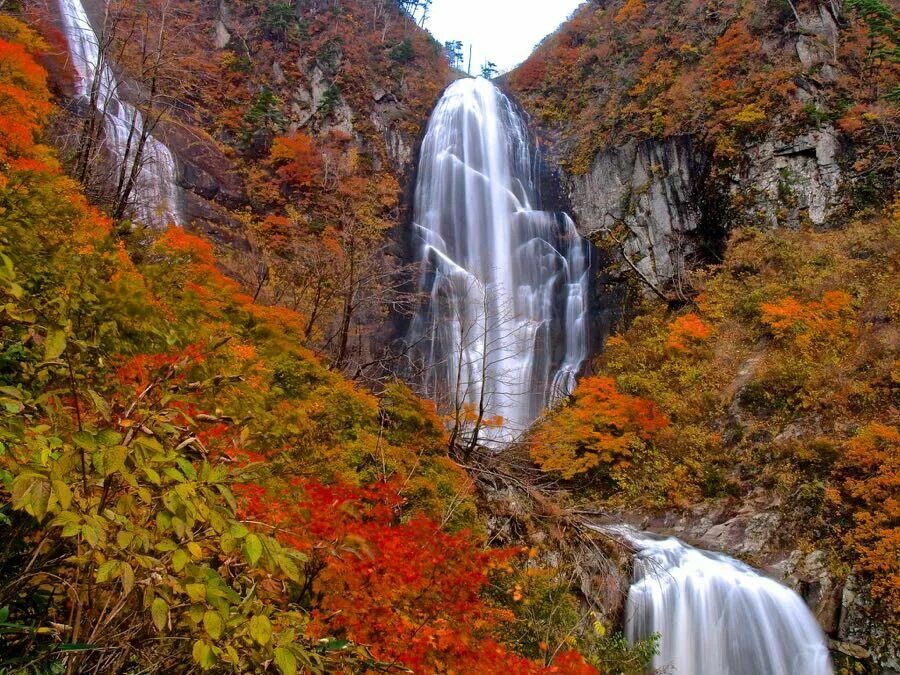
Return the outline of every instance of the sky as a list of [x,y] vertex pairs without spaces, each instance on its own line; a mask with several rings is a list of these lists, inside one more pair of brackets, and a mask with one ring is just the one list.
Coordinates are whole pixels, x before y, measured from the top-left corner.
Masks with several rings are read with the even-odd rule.
[[464,43],[463,50],[467,62],[470,44],[473,48],[472,74],[479,72],[486,58],[495,63],[501,73],[507,71],[526,59],[537,44],[570,16],[584,0],[433,0],[425,26],[442,43],[457,39]]

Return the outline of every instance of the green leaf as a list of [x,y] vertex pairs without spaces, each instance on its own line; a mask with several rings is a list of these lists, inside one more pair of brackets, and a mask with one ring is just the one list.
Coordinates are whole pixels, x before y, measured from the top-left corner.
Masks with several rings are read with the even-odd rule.
[[254,534],[248,534],[244,543],[244,551],[249,561],[252,565],[256,564],[260,558],[263,550],[262,544],[258,536]]
[[190,561],[190,557],[188,553],[182,549],[179,549],[173,553],[172,562],[173,568],[176,572],[180,572]]
[[185,589],[190,599],[195,602],[205,602],[207,595],[207,588],[205,584],[201,583],[191,583],[186,584]]
[[128,563],[122,562],[119,569],[119,575],[122,583],[124,595],[129,595],[134,586],[135,581],[134,572],[132,566]]
[[111,417],[111,412],[109,404],[98,394],[94,390],[88,389],[88,394],[96,410],[106,421],[110,421]]
[[169,466],[163,469],[163,473],[168,477],[174,481],[181,483],[185,482],[185,477],[174,467]]
[[99,542],[99,534],[96,527],[87,523],[86,523],[81,526],[81,533],[85,540],[92,548],[96,548]]
[[51,492],[51,484],[41,476],[31,473],[23,473],[16,477],[12,485],[13,508],[24,510],[35,517],[38,521],[42,520],[47,513]]
[[97,443],[94,435],[86,431],[79,431],[72,435],[73,441],[77,447],[91,451],[97,450]]
[[143,467],[143,471],[149,481],[155,485],[160,485],[161,479],[158,473],[153,469],[149,467]]
[[128,451],[126,447],[121,445],[115,445],[104,450],[104,475],[108,476],[123,469]]
[[236,541],[234,537],[229,533],[224,533],[220,538],[220,546],[222,550],[226,555],[230,553],[235,550],[236,546]]
[[157,629],[161,632],[164,630],[168,622],[169,610],[166,601],[158,597],[153,600],[151,607],[151,614],[153,622]]
[[116,542],[120,549],[126,549],[131,543],[134,539],[134,533],[126,530],[122,530],[117,533],[116,538]]
[[72,498],[72,493],[66,482],[59,480],[53,480],[52,485],[53,491],[60,505],[64,510],[69,508],[71,506]]
[[230,534],[236,539],[241,539],[245,537],[250,533],[247,527],[240,523],[233,523],[230,528]]
[[220,615],[216,612],[212,610],[207,610],[203,616],[203,622],[204,628],[207,633],[212,639],[216,640],[220,638],[222,634],[224,626],[224,623]]
[[48,330],[45,342],[45,347],[44,360],[49,361],[57,359],[62,355],[66,348],[66,334],[64,330],[56,328]]
[[288,557],[284,555],[279,555],[277,561],[279,567],[289,579],[296,582],[300,582],[300,572],[298,566]]
[[277,647],[274,651],[275,664],[283,675],[296,675],[297,671],[297,663],[296,658],[292,652],[287,648],[283,647]]
[[62,537],[70,537],[75,536],[81,532],[81,520],[78,515],[70,511],[61,511],[49,524],[50,527],[62,527]]
[[192,480],[196,480],[197,474],[195,469],[192,464],[183,458],[177,458],[176,462],[181,469],[183,473],[187,477]]
[[96,581],[99,583],[103,583],[109,580],[120,563],[114,560],[111,560],[104,563],[99,566],[96,575]]
[[211,646],[207,643],[201,640],[194,643],[192,654],[195,661],[203,670],[211,669],[215,664],[215,656]]
[[250,619],[249,628],[251,637],[258,643],[264,646],[270,641],[272,633],[272,627],[268,617],[261,615],[255,615]]
[[109,446],[120,445],[123,440],[123,435],[111,429],[104,429],[97,433],[97,441],[103,445]]

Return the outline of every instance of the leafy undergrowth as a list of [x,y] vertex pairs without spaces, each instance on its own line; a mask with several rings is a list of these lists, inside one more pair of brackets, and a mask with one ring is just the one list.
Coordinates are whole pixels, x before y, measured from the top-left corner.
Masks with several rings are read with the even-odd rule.
[[897,431],[898,343],[898,261],[900,257],[900,204],[884,213],[864,214],[836,230],[764,231],[745,229],[733,232],[723,264],[694,275],[693,282],[700,292],[695,305],[676,312],[654,304],[620,334],[611,338],[596,368],[598,375],[582,381],[571,400],[554,412],[533,437],[532,457],[549,472],[585,481],[591,493],[614,505],[652,509],[685,508],[711,498],[740,498],[758,489],[781,497],[786,520],[782,534],[791,544],[827,547],[872,582],[872,592],[884,616],[895,623],[900,615],[900,500],[900,436]]
[[[108,219],[86,202],[78,185],[63,174],[52,150],[39,140],[52,110],[44,72],[32,58],[42,42],[25,26],[6,19],[0,29],[0,497],[0,650],[3,667],[13,672],[259,672],[416,670],[420,672],[597,672],[573,647],[591,648],[590,660],[633,672],[647,659],[615,639],[578,637],[579,617],[572,597],[554,585],[553,600],[568,607],[565,626],[555,611],[532,615],[547,586],[512,585],[523,552],[487,549],[466,476],[446,457],[446,437],[432,408],[394,384],[379,397],[360,391],[299,346],[306,321],[292,310],[257,304],[218,270],[210,244],[175,227],[154,238],[137,230],[121,241]],[[548,642],[536,646],[521,637],[527,616],[541,616]]]

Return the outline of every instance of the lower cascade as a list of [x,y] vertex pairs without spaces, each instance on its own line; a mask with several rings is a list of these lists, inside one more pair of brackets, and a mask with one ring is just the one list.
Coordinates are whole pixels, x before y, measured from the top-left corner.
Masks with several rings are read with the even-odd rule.
[[652,667],[682,675],[829,675],[832,669],[824,634],[802,599],[793,591],[738,561],[724,555],[706,552],[689,546],[674,538],[659,539],[624,528],[614,528],[616,533],[636,548],[633,577],[626,604],[626,635],[632,642],[659,633],[660,649]]
[[[92,102],[103,116],[106,144],[123,176],[131,172],[135,161],[136,149],[145,121],[141,112],[120,98],[118,81],[111,67],[100,50],[100,39],[91,24],[81,0],[60,0],[60,13],[73,67],[78,75],[75,82],[77,95],[88,104]],[[146,224],[163,227],[170,223],[180,223],[177,201],[175,161],[171,151],[161,142],[151,135],[146,138],[129,203],[132,214]]]
[[[553,400],[570,392],[587,353],[588,249],[568,215],[541,210],[531,140],[524,120],[510,100],[486,79],[460,79],[447,89],[432,115],[422,146],[414,206],[414,240],[422,267],[421,290],[425,300],[412,325],[410,338],[423,368],[426,393],[445,412],[454,413],[470,443],[507,440],[528,427]],[[483,421],[490,430],[478,432]]]

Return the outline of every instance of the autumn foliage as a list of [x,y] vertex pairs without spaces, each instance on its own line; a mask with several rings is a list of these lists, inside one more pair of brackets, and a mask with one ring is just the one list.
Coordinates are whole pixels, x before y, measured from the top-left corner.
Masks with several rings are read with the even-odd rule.
[[572,401],[553,413],[539,428],[532,440],[531,456],[545,471],[557,473],[564,478],[572,478],[582,473],[597,472],[607,475],[627,467],[637,445],[651,440],[668,425],[668,420],[651,401],[620,392],[613,377],[596,376],[581,380]]
[[[222,270],[210,242],[175,226],[149,236],[143,229],[117,239],[107,218],[88,205],[77,184],[61,174],[51,149],[40,142],[51,106],[45,76],[26,45],[0,40],[0,129],[9,133],[0,179],[0,496],[0,525],[11,544],[0,553],[0,614],[3,667],[25,663],[70,672],[140,670],[267,672],[374,672],[402,668],[441,672],[594,673],[578,654],[561,650],[556,665],[515,654],[504,642],[504,632],[518,620],[509,609],[486,596],[495,576],[509,574],[519,553],[487,548],[465,474],[446,456],[446,435],[433,408],[398,383],[386,385],[380,398],[354,385],[301,347],[309,318],[289,307],[259,304]],[[352,152],[339,141],[321,151],[349,179],[328,197],[337,221],[330,245],[338,261],[371,242],[357,224],[379,233],[384,211],[395,203],[396,184],[386,179],[370,182],[359,177]],[[296,136],[275,153],[285,168],[311,148]],[[295,166],[282,174],[299,190],[306,176]]]
[[308,189],[316,186],[321,178],[321,172],[322,159],[314,144],[313,139],[305,133],[299,132],[291,136],[277,138],[274,142],[270,156],[271,161],[277,166],[276,173],[282,184],[293,189]]
[[691,312],[678,317],[670,324],[668,338],[666,343],[669,348],[677,351],[686,352],[707,341],[712,333],[710,326],[701,319],[696,313]]
[[831,505],[837,513],[852,518],[852,523],[844,536],[843,543],[857,555],[857,568],[875,579],[872,589],[874,597],[885,604],[885,615],[895,617],[900,616],[900,502],[900,435],[898,428],[875,422],[864,427],[846,443],[845,451],[836,468],[835,483],[829,494]]
[[[892,169],[878,163],[877,154],[892,153],[888,148],[898,120],[896,106],[885,100],[896,85],[896,15],[883,2],[860,3],[832,16],[837,35],[814,32],[799,45],[784,40],[784,34],[806,31],[805,22],[815,23],[824,6],[801,2],[774,7],[764,2],[664,2],[660,0],[618,0],[610,3],[585,3],[557,32],[545,39],[525,62],[510,74],[509,83],[525,105],[554,138],[562,138],[564,166],[577,175],[588,171],[597,153],[628,139],[666,138],[689,133],[711,150],[717,165],[730,166],[740,158],[743,149],[773,131],[788,137],[840,119],[840,127],[854,137],[860,171],[864,166],[887,177]],[[815,100],[811,103],[801,85],[806,77],[815,81]],[[797,58],[803,49],[805,62]]]
[[[722,264],[691,276],[698,293],[688,310],[652,305],[608,341],[593,366],[598,375],[584,379],[572,398],[548,416],[534,435],[533,457],[546,470],[558,475],[609,478],[582,482],[582,490],[611,507],[662,512],[699,507],[731,509],[761,495],[780,504],[777,544],[823,551],[833,569],[852,570],[860,590],[872,600],[871,616],[896,633],[898,610],[898,441],[895,396],[897,384],[897,287],[898,213],[896,205],[885,212],[873,211],[827,231],[761,231],[746,226],[732,231]],[[873,650],[887,648],[873,640]]]

